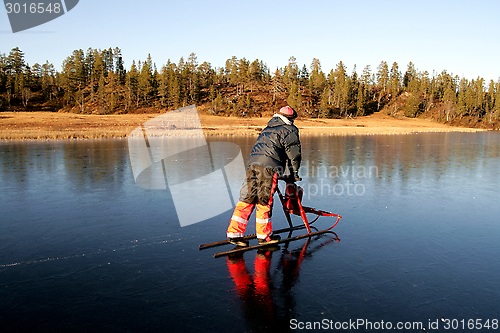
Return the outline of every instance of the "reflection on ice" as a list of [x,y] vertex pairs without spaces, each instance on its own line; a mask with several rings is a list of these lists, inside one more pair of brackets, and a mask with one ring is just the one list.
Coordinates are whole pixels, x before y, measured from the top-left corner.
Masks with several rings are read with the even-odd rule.
[[[500,138],[497,132],[475,133],[421,134],[400,136],[310,137],[303,139],[304,162],[316,167],[338,167],[337,176],[305,170],[300,185],[306,189],[304,204],[340,213],[344,217],[335,231],[343,238],[341,243],[331,243],[329,236],[311,240],[305,251],[306,240],[275,250],[258,269],[256,252],[245,253],[230,269],[225,259],[213,259],[210,253],[198,250],[199,244],[224,238],[231,210],[223,211],[203,222],[180,227],[173,193],[167,188],[161,191],[137,187],[129,157],[127,140],[23,142],[0,142],[0,186],[2,194],[0,221],[0,305],[1,331],[69,331],[77,327],[84,331],[107,330],[198,332],[202,328],[208,331],[248,331],[271,327],[286,330],[288,320],[320,321],[325,318],[340,321],[359,318],[374,321],[424,321],[447,318],[495,318],[500,307],[500,269],[497,264],[500,207],[497,202],[500,164]],[[212,160],[204,164],[208,170],[219,170],[238,155],[231,152],[219,158],[212,150]],[[200,178],[195,185],[215,203],[223,202],[212,190],[211,183]],[[252,138],[232,138],[242,156],[247,157],[253,143]],[[272,222],[277,229],[288,226],[282,212],[276,206]],[[365,188],[352,195],[337,190],[348,185]],[[341,172],[353,168],[378,171],[362,175]],[[197,199],[197,205],[188,208],[192,211],[206,209],[206,201]],[[225,182],[225,195],[229,203],[233,190],[231,182]],[[260,305],[271,308],[270,313],[262,314]],[[199,170],[185,160],[185,169]],[[206,143],[210,146],[226,139],[220,138]],[[242,273],[241,284],[232,274]]]

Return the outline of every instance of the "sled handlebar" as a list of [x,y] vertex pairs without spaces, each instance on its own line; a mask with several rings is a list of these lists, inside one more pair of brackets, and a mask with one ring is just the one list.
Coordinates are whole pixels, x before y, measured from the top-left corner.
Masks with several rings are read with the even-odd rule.
[[281,180],[286,182],[287,183],[294,183],[298,181],[302,181],[302,177],[301,179],[300,177],[296,178],[292,175],[288,175],[286,176],[282,176],[278,177],[278,180]]

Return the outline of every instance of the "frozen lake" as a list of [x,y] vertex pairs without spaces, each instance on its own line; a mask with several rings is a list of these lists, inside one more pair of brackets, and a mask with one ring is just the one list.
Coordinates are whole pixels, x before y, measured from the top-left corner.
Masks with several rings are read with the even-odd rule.
[[[213,258],[214,249],[199,251],[197,245],[225,238],[225,230],[232,211],[228,210],[203,222],[181,227],[175,209],[172,194],[168,189],[144,189],[135,183],[126,140],[109,140],[58,142],[0,142],[0,189],[2,197],[0,220],[0,332],[285,332],[304,327],[330,328],[354,321],[361,325],[350,331],[370,331],[382,322],[393,325],[414,323],[433,324],[458,326],[457,332],[471,331],[468,320],[478,320],[497,329],[500,310],[500,267],[498,257],[500,250],[499,195],[500,133],[462,133],[340,137],[302,137],[304,157],[301,186],[305,189],[304,204],[341,214],[343,218],[335,229],[342,242],[334,242],[331,234],[315,239],[297,241],[265,258],[253,250],[239,259]],[[246,159],[255,139],[232,137]],[[286,227],[285,217],[276,203],[273,218],[275,229]],[[191,200],[193,213],[207,208],[202,200]],[[211,185],[201,183],[200,188],[210,196]],[[421,332],[417,326],[408,327],[401,332]],[[248,232],[254,232],[254,220],[252,216]]]

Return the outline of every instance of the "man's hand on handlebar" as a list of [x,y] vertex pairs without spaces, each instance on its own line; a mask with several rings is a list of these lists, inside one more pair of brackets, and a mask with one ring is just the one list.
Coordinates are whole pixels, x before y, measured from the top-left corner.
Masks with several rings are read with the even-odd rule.
[[298,174],[299,173],[295,173],[291,174],[285,175],[279,178],[281,179],[288,183],[293,183],[299,181],[303,180],[302,179]]

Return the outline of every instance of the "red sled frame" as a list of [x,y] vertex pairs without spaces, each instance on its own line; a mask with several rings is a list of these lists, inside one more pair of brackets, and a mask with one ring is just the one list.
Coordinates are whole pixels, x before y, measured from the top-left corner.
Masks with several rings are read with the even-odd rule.
[[[287,178],[280,178],[280,180],[284,180],[286,184],[285,193],[283,195],[278,186],[275,192],[277,192],[283,208],[284,213],[290,228],[295,228],[292,222],[291,215],[296,215],[300,216],[309,235],[312,234],[311,225],[321,217],[332,217],[336,218],[335,222],[329,228],[323,229],[325,232],[334,228],[339,222],[342,217],[341,215],[326,211],[316,209],[311,207],[303,206],[302,203],[303,189],[299,186],[295,184],[295,182]],[[312,214],[316,215],[313,220],[309,221],[307,214]]]
[[[289,228],[274,230],[272,234],[277,234],[289,232],[288,237],[280,239],[276,244],[286,243],[305,238],[317,236],[329,232],[335,234],[335,241],[340,241],[337,234],[331,231],[335,227],[336,227],[343,216],[328,211],[320,210],[302,205],[302,199],[303,189],[295,184],[294,180],[287,178],[279,178],[286,183],[284,195],[277,186],[276,191],[280,200]],[[255,249],[263,248],[270,245],[266,244],[257,245],[242,247],[237,247],[231,250],[215,253],[213,257],[218,257],[236,253],[244,252]],[[321,217],[331,217],[335,218],[334,224],[324,229],[318,230],[313,224]],[[230,244],[228,239],[200,245],[199,250]],[[301,217],[303,224],[294,226],[292,220],[292,215],[297,215]],[[292,237],[292,232],[298,230],[306,228],[307,233]],[[246,240],[256,239],[256,234],[244,236]],[[310,221],[306,214],[312,214],[316,216]]]

